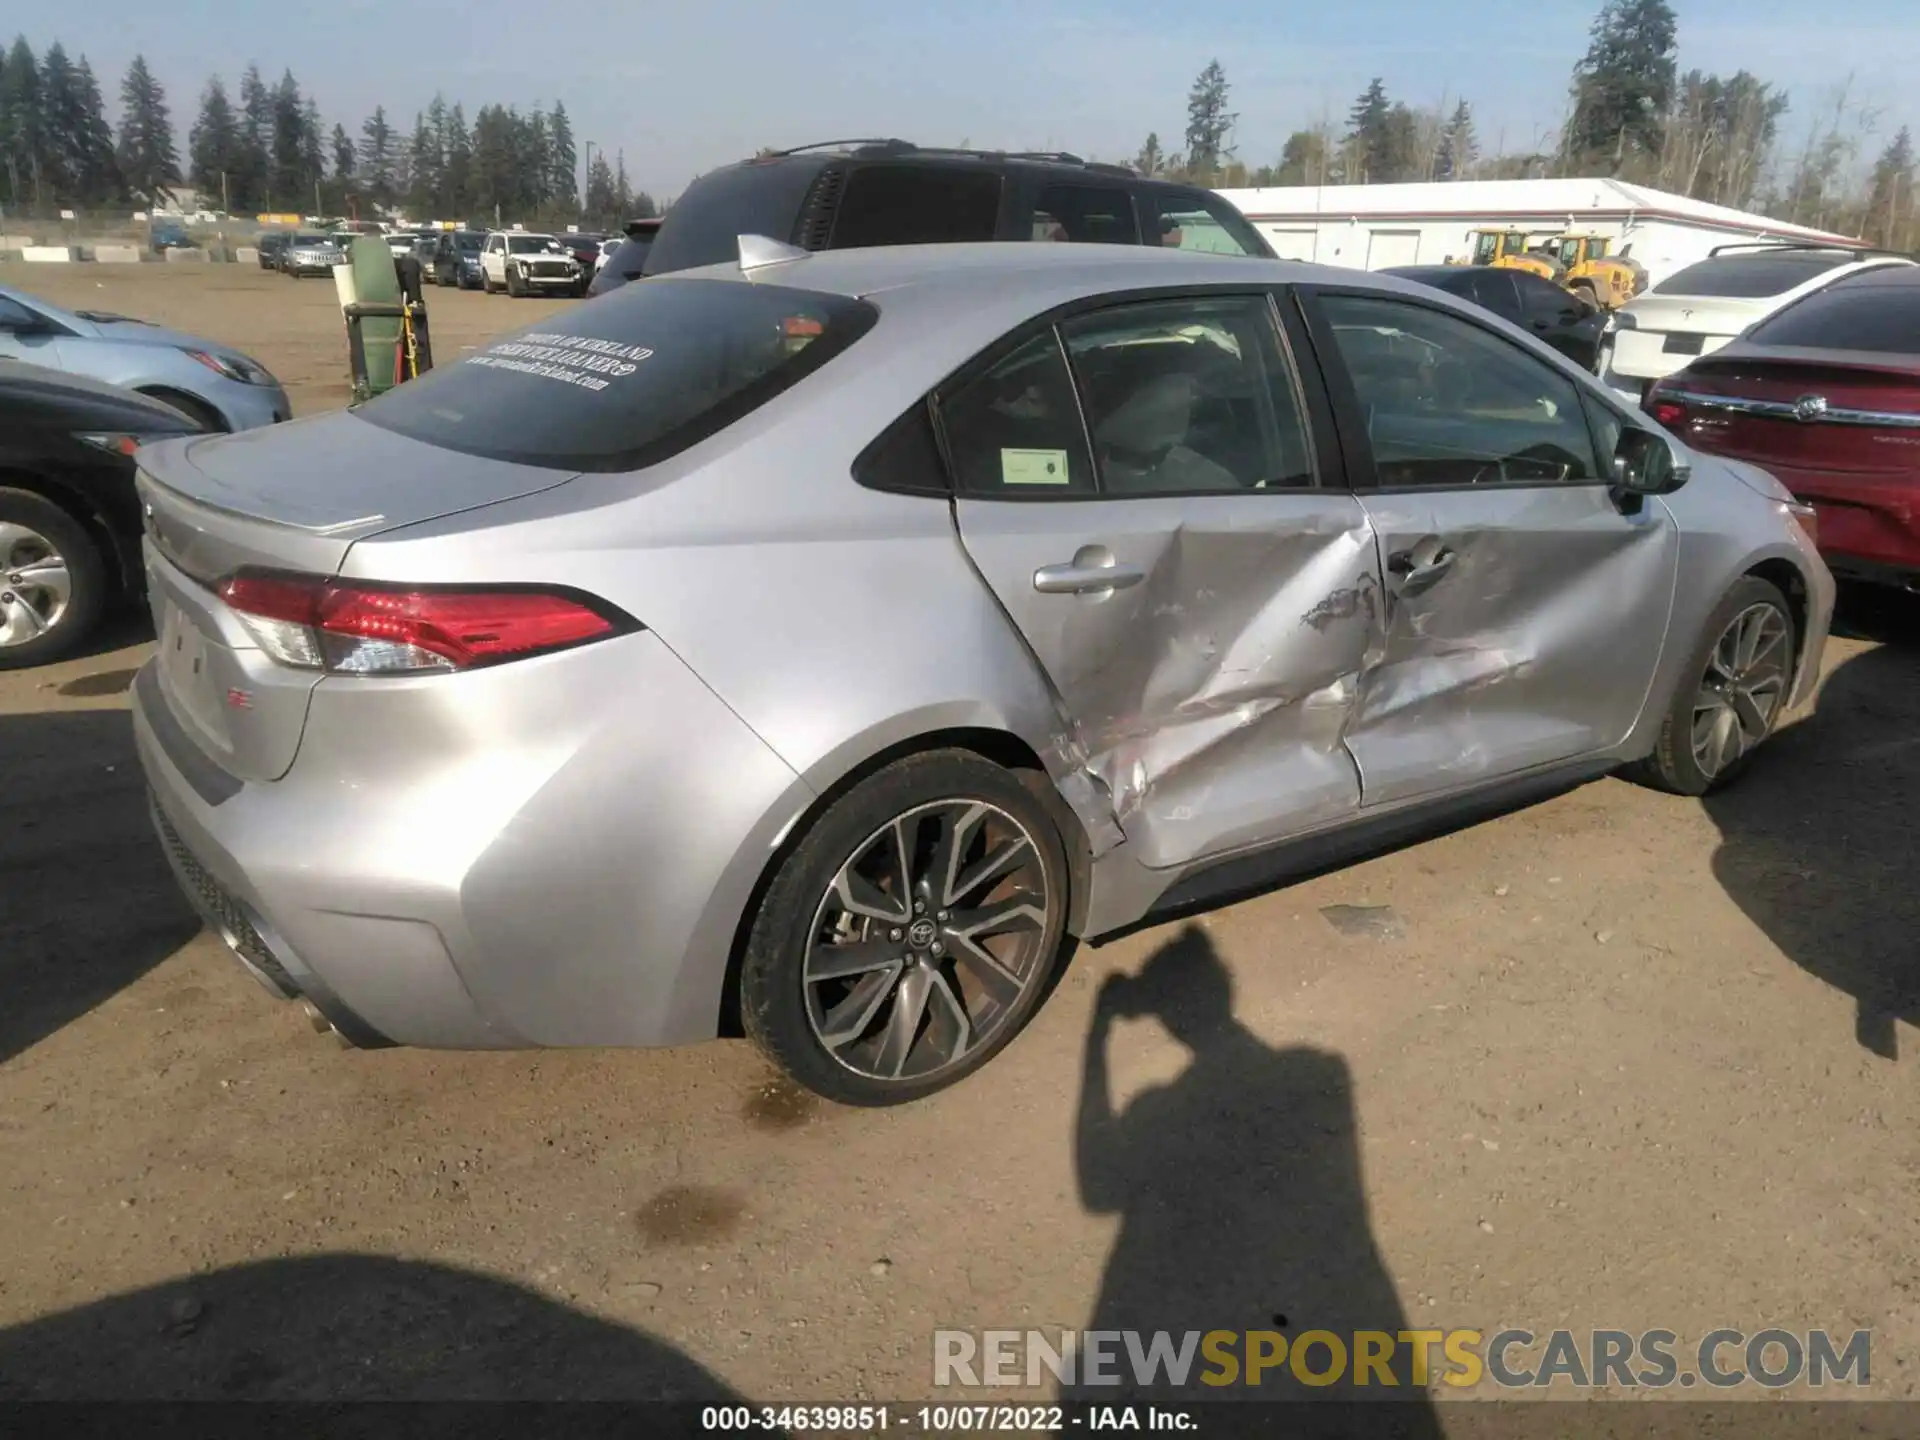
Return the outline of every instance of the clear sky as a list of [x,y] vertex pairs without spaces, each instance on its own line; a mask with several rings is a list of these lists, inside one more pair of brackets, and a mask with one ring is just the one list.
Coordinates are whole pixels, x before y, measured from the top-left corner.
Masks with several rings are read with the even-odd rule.
[[[1210,58],[1219,58],[1231,84],[1239,157],[1254,164],[1275,160],[1288,133],[1328,115],[1338,122],[1372,75],[1384,77],[1390,96],[1421,106],[1470,99],[1484,148],[1521,149],[1562,118],[1569,68],[1582,51],[1598,0],[1223,0],[1182,6],[1139,0],[803,0],[736,0],[560,5],[548,0],[330,0],[312,4],[227,0],[88,0],[75,6],[15,8],[37,53],[55,38],[92,59],[117,122],[117,83],[133,53],[143,52],[164,85],[183,134],[208,74],[221,72],[233,93],[244,65],[257,60],[270,82],[289,66],[326,116],[354,133],[376,103],[403,132],[436,90],[467,105],[567,103],[577,140],[624,152],[635,185],[669,197],[700,171],[767,147],[864,134],[991,147],[1066,149],[1101,158],[1130,158],[1150,129],[1178,149],[1188,85]],[[1851,74],[1855,95],[1878,109],[1878,136],[1920,119],[1911,66],[1920,38],[1920,0],[1679,0],[1681,65],[1726,73],[1745,67],[1793,92],[1786,137],[1796,139]]]

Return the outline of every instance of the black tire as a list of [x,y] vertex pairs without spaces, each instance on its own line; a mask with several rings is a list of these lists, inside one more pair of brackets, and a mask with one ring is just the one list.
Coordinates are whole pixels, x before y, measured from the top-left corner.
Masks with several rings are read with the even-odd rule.
[[523,287],[516,282],[516,272],[509,267],[505,273],[505,287],[507,295],[511,298],[521,298],[523,293]]
[[[1790,605],[1776,586],[1755,576],[1741,577],[1711,614],[1662,721],[1653,753],[1627,767],[1623,773],[1636,782],[1671,793],[1698,797],[1733,782],[1750,764],[1755,753],[1777,727],[1796,673],[1801,638]],[[1735,619],[1761,604],[1772,607],[1785,631],[1784,680],[1761,733],[1743,748],[1738,757],[1710,774],[1699,762],[1693,742],[1697,700],[1703,692],[1713,654]]]
[[[113,587],[105,558],[84,525],[67,511],[35,492],[0,486],[0,523],[21,526],[39,536],[65,561],[71,589],[67,603],[53,624],[37,637],[14,644],[0,643],[0,670],[25,669],[69,656],[93,634],[106,614]],[[6,565],[12,555],[0,555],[0,605],[10,606],[27,603],[11,587]],[[0,636],[7,634],[4,623],[0,623]]]
[[[743,1029],[765,1056],[794,1081],[829,1100],[853,1106],[887,1106],[923,1098],[960,1081],[987,1063],[1024,1028],[1049,989],[1063,951],[1070,875],[1061,838],[1048,810],[1019,776],[969,751],[941,750],[903,758],[854,785],[815,819],[777,868],[752,920],[741,968],[739,1000]],[[845,1065],[822,1043],[809,1016],[805,964],[824,901],[842,868],[896,818],[945,801],[982,802],[1011,818],[1030,838],[1045,885],[1045,920],[1033,933],[1033,957],[1014,1000],[995,1018],[992,1033],[935,1073],[901,1079],[881,1079]],[[916,1033],[932,1037],[932,1006]],[[951,974],[958,949],[944,961]],[[892,1014],[892,1001],[872,1019]]]

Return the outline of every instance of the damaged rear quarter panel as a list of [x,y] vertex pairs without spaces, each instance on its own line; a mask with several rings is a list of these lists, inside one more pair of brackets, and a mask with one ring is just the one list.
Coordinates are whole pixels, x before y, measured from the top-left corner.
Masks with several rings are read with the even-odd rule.
[[[963,500],[955,507],[968,551],[1047,672],[1061,701],[1064,729],[1058,749],[1085,778],[1086,792],[1105,796],[1139,864],[1160,869],[1311,828],[1353,813],[1360,801],[1357,772],[1341,741],[1356,704],[1358,675],[1379,638],[1382,611],[1377,550],[1362,507],[1346,495],[1274,493],[1036,504]],[[1037,593],[1031,579],[1036,568],[1071,561],[1090,545],[1145,573],[1142,582],[1097,596]]]

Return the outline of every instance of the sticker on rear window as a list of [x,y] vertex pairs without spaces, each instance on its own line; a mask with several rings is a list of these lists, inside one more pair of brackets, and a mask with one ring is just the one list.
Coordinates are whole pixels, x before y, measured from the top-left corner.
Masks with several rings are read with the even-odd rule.
[[1008,485],[1065,485],[1071,483],[1068,471],[1068,452],[1064,450],[1003,448],[1001,454],[1002,483]]
[[612,380],[634,375],[640,363],[656,353],[650,348],[590,337],[531,332],[512,340],[496,343],[479,354],[467,357],[464,363],[534,375],[596,391],[607,389]]

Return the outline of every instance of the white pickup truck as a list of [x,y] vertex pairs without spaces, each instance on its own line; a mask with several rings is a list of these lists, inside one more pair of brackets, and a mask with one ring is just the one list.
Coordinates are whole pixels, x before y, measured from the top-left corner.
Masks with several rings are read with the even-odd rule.
[[484,290],[490,294],[503,290],[516,297],[545,292],[573,293],[579,282],[579,266],[571,254],[553,235],[514,231],[496,231],[488,234],[480,255]]

